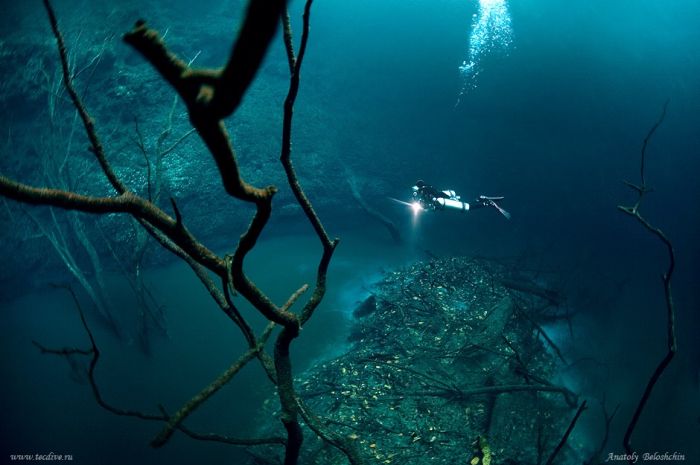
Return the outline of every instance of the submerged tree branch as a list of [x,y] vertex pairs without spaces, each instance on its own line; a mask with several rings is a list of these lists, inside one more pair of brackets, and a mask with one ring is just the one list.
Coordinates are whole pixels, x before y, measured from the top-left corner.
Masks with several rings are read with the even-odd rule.
[[322,419],[313,414],[305,403],[301,399],[297,399],[297,402],[300,414],[309,428],[325,441],[345,454],[349,461],[350,465],[365,465],[366,461],[356,446],[351,442],[339,436],[333,432],[324,424]]
[[639,212],[639,208],[644,195],[651,190],[646,186],[645,175],[645,159],[647,146],[649,141],[665,118],[668,100],[664,104],[660,117],[648,132],[642,145],[640,171],[641,182],[639,186],[629,183],[625,183],[634,189],[638,195],[637,200],[633,207],[618,206],[619,210],[635,218],[642,226],[656,237],[665,246],[668,257],[668,266],[666,271],[662,276],[666,308],[667,331],[667,351],[664,357],[658,364],[648,381],[645,389],[626,430],[623,440],[623,444],[627,454],[631,456],[632,452],[631,437],[656,384],[676,353],[677,347],[675,328],[675,313],[671,288],[671,280],[675,267],[675,256],[673,245],[661,229],[650,224]]
[[579,418],[582,413],[586,408],[587,401],[585,399],[579,407],[575,415],[571,421],[566,431],[560,441],[547,460],[546,465],[552,465],[555,458],[567,441],[570,434],[574,428]]
[[274,323],[269,323],[260,338],[257,346],[251,348],[241,356],[226,370],[215,380],[193,397],[178,410],[174,416],[171,416],[166,425],[151,442],[151,446],[156,447],[161,447],[168,441],[174,432],[189,415],[202,404],[225,385],[251,360],[262,350],[274,327]]
[[620,405],[618,404],[611,413],[608,413],[607,409],[605,405],[605,399],[601,403],[604,418],[605,430],[603,438],[599,446],[596,450],[591,456],[583,465],[596,465],[600,462],[600,458],[604,451],[608,441],[610,432],[610,427],[611,423],[615,416],[618,410]]
[[[308,38],[311,0],[306,1],[303,18],[303,28],[298,56],[294,56],[288,15],[284,15],[285,37],[291,74],[289,92],[284,105],[281,161],[293,192],[323,246],[313,292],[298,316],[289,309],[307,289],[306,284],[291,295],[284,305],[277,306],[245,274],[243,265],[245,257],[255,246],[270,217],[273,197],[277,190],[274,186],[258,188],[247,183],[241,176],[234,149],[222,119],[233,113],[258,70],[286,6],[286,0],[250,0],[243,24],[226,65],[221,69],[194,69],[170,51],[158,33],[140,19],[131,31],[124,35],[124,40],[145,57],[185,102],[191,122],[209,150],[217,166],[225,191],[234,198],[256,205],[256,213],[232,254],[222,258],[210,251],[187,230],[177,205],[172,201],[174,218],[156,206],[157,197],[150,189],[148,200],[133,193],[121,182],[107,160],[91,119],[73,86],[65,45],[49,0],[44,0],[61,58],[65,86],[83,122],[93,152],[117,195],[112,197],[96,197],[58,189],[32,187],[0,175],[0,195],[25,203],[51,206],[90,213],[126,213],[131,215],[163,246],[185,260],[195,272],[216,302],[241,329],[250,348],[219,377],[171,416],[163,410],[157,415],[122,409],[104,401],[93,376],[101,353],[80,309],[81,319],[91,342],[91,349],[81,353],[92,355],[88,373],[94,397],[101,407],[117,415],[167,422],[166,426],[153,441],[154,446],[163,445],[177,428],[193,438],[238,444],[285,444],[285,465],[297,464],[302,441],[290,354],[290,344],[299,334],[301,326],[310,318],[325,294],[328,267],[338,241],[330,239],[302,188],[291,163],[291,129],[293,109],[299,86],[299,76]],[[238,440],[217,435],[190,432],[182,424],[183,420],[234,376],[253,357],[259,357],[271,380],[277,385],[282,409],[282,420],[287,432],[287,439]],[[259,340],[230,300],[229,285],[246,298],[271,324]],[[275,345],[274,372],[269,357],[264,354],[263,346],[276,322],[283,326]],[[223,293],[215,287],[207,272],[214,272],[222,281]],[[53,351],[38,345],[45,352],[73,355],[72,348]],[[324,439],[332,436],[317,427]]]
[[83,327],[90,341],[90,349],[67,348],[57,349],[48,348],[35,341],[32,342],[42,353],[62,356],[81,355],[91,356],[88,371],[88,380],[94,397],[99,406],[113,414],[121,416],[133,417],[145,420],[167,422],[161,436],[165,431],[169,431],[168,438],[172,433],[172,429],[178,429],[194,439],[246,446],[268,444],[285,444],[284,440],[278,437],[266,438],[234,438],[213,433],[198,433],[188,429],[182,423],[185,417],[217,391],[232,378],[235,374],[251,357],[244,361],[252,351],[260,351],[271,332],[273,325],[269,324],[261,337],[260,345],[248,351],[208,387],[196,396],[181,409],[175,417],[171,417],[161,408],[161,415],[150,414],[135,410],[124,409],[113,405],[105,401],[95,378],[95,372],[100,356],[100,352],[81,305],[72,288],[68,286],[62,286],[70,293],[79,315]]
[[205,267],[221,275],[225,274],[226,270],[224,261],[203,245],[180,223],[153,204],[129,191],[125,192],[114,197],[97,197],[84,195],[52,188],[38,188],[19,183],[0,174],[0,195],[20,202],[36,205],[45,205],[96,214],[117,213],[126,213],[149,222]]
[[118,178],[107,160],[103,147],[96,133],[94,122],[86,110],[82,102],[73,85],[73,77],[71,74],[64,40],[58,25],[55,13],[49,0],[43,0],[44,5],[47,12],[52,30],[56,39],[60,58],[63,76],[63,83],[80,117],[91,145],[90,149],[97,159],[103,171],[111,184],[119,195],[127,191],[126,187]]
[[[305,54],[309,35],[309,23],[312,0],[306,0],[304,10],[302,32],[298,54],[294,53],[290,21],[287,13],[283,18],[283,34],[290,70],[290,85],[284,104],[281,153],[280,160],[287,176],[288,183],[295,197],[315,231],[324,249],[317,269],[316,284],[311,297],[302,310],[298,325],[303,325],[311,316],[325,295],[327,270],[334,251],[338,243],[338,239],[331,240],[310,202],[299,181],[291,159],[291,137],[294,106],[299,90],[301,68]],[[286,326],[278,336],[275,346],[275,364],[277,372],[278,389],[282,411],[281,419],[288,434],[288,439],[284,462],[285,465],[296,465],[303,440],[303,435],[298,419],[299,407],[293,381],[293,374],[289,352],[291,343],[298,335],[298,328]],[[323,426],[319,424],[315,430],[324,441],[331,436],[323,430]],[[340,448],[352,462],[352,456],[345,451],[350,449],[347,446]],[[340,440],[328,442],[336,447]]]
[[303,28],[299,51],[296,57],[292,48],[290,25],[288,21],[284,22],[285,32],[284,30],[285,43],[290,62],[294,65],[291,69],[290,85],[284,104],[283,131],[282,136],[282,146],[280,160],[285,170],[289,184],[297,200],[322,243],[324,250],[334,248],[338,240],[331,240],[317,215],[312,207],[310,202],[299,182],[291,160],[291,137],[293,110],[299,88],[301,66],[305,55],[309,32],[309,26],[310,10],[313,0],[306,0],[303,17]]
[[[576,406],[576,394],[564,387],[546,384],[545,385],[525,384],[510,384],[508,385],[499,385],[479,387],[474,388],[470,387],[461,388],[457,387],[451,388],[445,388],[412,392],[407,394],[413,397],[430,396],[462,400],[472,396],[491,394],[498,394],[516,392],[552,392],[562,394],[569,405]],[[384,400],[397,400],[401,397],[385,396]]]

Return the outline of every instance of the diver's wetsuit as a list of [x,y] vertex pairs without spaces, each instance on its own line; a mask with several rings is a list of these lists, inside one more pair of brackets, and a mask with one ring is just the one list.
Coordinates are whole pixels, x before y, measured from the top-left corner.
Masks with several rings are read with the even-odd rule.
[[466,212],[470,210],[479,209],[486,207],[493,207],[509,220],[510,218],[510,213],[503,209],[497,202],[501,201],[505,197],[499,196],[489,196],[481,195],[473,201],[469,203],[462,201],[460,196],[453,190],[449,190],[439,191],[432,186],[419,179],[413,187],[413,199],[414,213],[423,210],[449,210]]
[[416,196],[421,199],[440,198],[450,198],[447,194],[441,191],[439,191],[431,185],[427,185],[424,181],[418,180],[415,184],[418,189],[416,190],[417,194]]
[[414,199],[419,202],[424,209],[445,209],[446,201],[438,201],[438,199],[447,199],[451,201],[451,208],[455,208],[456,202],[458,202],[461,210],[466,211],[485,207],[487,204],[479,199],[471,203],[461,202],[460,197],[453,191],[440,191],[419,179],[414,186]]

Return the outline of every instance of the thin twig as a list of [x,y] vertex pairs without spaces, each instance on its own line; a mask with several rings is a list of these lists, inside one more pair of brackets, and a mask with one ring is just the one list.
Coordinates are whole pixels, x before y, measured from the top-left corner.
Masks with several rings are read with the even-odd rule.
[[651,138],[654,134],[665,118],[669,99],[664,102],[661,114],[658,119],[655,123],[650,129],[644,139],[641,151],[640,173],[642,193],[646,191],[645,172],[645,159],[646,151],[648,143]]
[[595,465],[599,463],[600,458],[604,451],[608,441],[609,437],[610,430],[610,426],[621,404],[617,404],[612,413],[608,413],[605,404],[605,399],[602,402],[602,408],[604,417],[605,429],[604,435],[598,448],[584,464],[585,465]]
[[547,460],[546,465],[552,465],[555,458],[567,441],[569,436],[572,431],[582,412],[585,410],[587,402],[588,401],[584,400],[579,407],[575,415],[571,421],[566,431],[560,441]]
[[79,355],[90,355],[93,353],[91,349],[80,349],[73,347],[65,347],[60,349],[56,349],[48,348],[37,342],[33,340],[32,343],[39,349],[42,354],[49,354],[65,356],[78,354]]

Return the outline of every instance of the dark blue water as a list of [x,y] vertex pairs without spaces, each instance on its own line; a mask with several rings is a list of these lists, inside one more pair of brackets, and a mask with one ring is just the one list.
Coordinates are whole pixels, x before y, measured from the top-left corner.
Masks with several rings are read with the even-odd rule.
[[[512,33],[509,44],[485,46],[479,58],[479,74],[466,91],[458,67],[470,57],[470,34],[480,15],[478,0],[315,1],[312,12],[312,28],[295,115],[294,158],[300,176],[331,234],[343,240],[329,272],[329,296],[296,345],[297,371],[344,348],[349,313],[382,271],[423,257],[422,249],[441,256],[468,255],[520,259],[526,268],[547,271],[547,284],[563,291],[576,314],[574,339],[559,328],[550,328],[572,359],[591,360],[559,375],[592,399],[605,397],[609,408],[620,403],[608,450],[621,453],[621,436],[649,375],[665,352],[665,316],[661,278],[668,260],[661,244],[615,206],[633,204],[636,196],[622,181],[638,182],[641,143],[668,100],[667,115],[647,147],[646,178],[654,190],[644,198],[642,213],[672,239],[678,263],[672,283],[677,314],[678,355],[659,382],[633,440],[644,451],[680,451],[689,463],[700,463],[700,451],[694,440],[700,432],[700,369],[698,269],[700,226],[700,130],[700,5],[693,1],[590,1],[514,0],[507,3]],[[73,305],[66,293],[38,283],[74,281],[50,245],[16,203],[2,204],[2,331],[1,462],[9,462],[11,453],[73,453],[76,463],[240,463],[246,455],[234,447],[198,442],[177,434],[161,451],[147,446],[160,425],[112,416],[95,405],[87,385],[74,382],[66,361],[38,353],[31,340],[50,346],[88,346]],[[110,67],[97,69],[85,100],[111,146],[110,155],[129,184],[143,193],[144,165],[134,146],[134,114],[153,141],[173,100],[154,72],[118,38],[140,16],[167,33],[174,50],[201,66],[218,66],[226,56],[243,7],[236,1],[118,2],[107,4],[62,0],[55,3],[69,46],[79,42],[85,51],[76,61],[87,64],[106,36]],[[167,311],[169,338],[155,338],[152,356],[147,359],[129,339],[119,343],[103,329],[96,328],[103,354],[98,373],[105,396],[120,406],[157,412],[158,403],[173,411],[229,365],[244,345],[185,265],[155,250],[147,257],[147,282]],[[281,185],[272,224],[248,260],[250,274],[278,302],[313,277],[320,248],[293,202],[277,164],[282,99],[286,91],[286,64],[280,36],[275,42],[239,112],[228,120],[244,175]],[[8,131],[0,164],[1,174],[42,186],[39,140],[46,134],[48,93],[41,70],[53,77],[58,63],[46,53],[54,45],[40,2],[33,1],[20,4],[4,2],[1,34],[3,127]],[[169,184],[194,232],[223,254],[231,250],[251,214],[221,193],[213,163],[195,139],[168,167]],[[273,394],[259,367],[251,365],[188,421],[203,431],[248,435],[260,422],[257,406]],[[409,199],[411,185],[420,178],[470,199],[480,194],[506,196],[503,206],[513,214],[510,222],[491,209],[460,215],[428,211],[414,221],[409,210],[388,198]],[[406,242],[399,247],[355,204],[346,178],[354,177],[369,203],[398,224]],[[107,272],[108,288],[117,308],[133,311],[135,303],[108,250],[98,246]],[[102,195],[108,192],[95,166],[76,161],[84,142],[76,135],[74,177],[88,176],[77,188]],[[602,425],[597,405],[581,422],[580,441],[596,444]],[[301,2],[290,4],[294,31],[300,33]],[[176,111],[175,128],[181,134],[188,128],[181,105]],[[94,242],[101,243],[94,217],[85,217]],[[100,223],[108,232],[127,227],[111,218]],[[58,119],[66,126],[73,116],[66,105]],[[130,237],[116,235],[118,244],[129,244]]]

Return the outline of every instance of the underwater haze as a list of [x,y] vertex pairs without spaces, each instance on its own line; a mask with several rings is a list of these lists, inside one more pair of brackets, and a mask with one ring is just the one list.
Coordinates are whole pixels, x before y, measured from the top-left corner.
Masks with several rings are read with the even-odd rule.
[[[618,205],[635,206],[641,166],[646,188],[638,212],[671,241],[676,258],[671,284],[678,352],[655,384],[632,436],[632,447],[644,463],[676,461],[700,465],[700,269],[700,5],[697,1],[606,0],[314,0],[292,127],[291,156],[299,181],[330,237],[341,239],[329,264],[325,297],[290,347],[294,381],[300,395],[371,463],[544,464],[584,399],[588,403],[554,464],[625,462],[623,438],[652,373],[667,353],[667,305],[662,278],[670,263],[666,245]],[[281,464],[285,445],[250,446],[192,438],[178,429],[162,448],[149,445],[173,413],[226,370],[250,345],[222,308],[225,276],[204,270],[216,291],[209,292],[184,260],[164,248],[126,213],[91,214],[22,202],[4,184],[0,193],[0,370],[0,463],[70,460],[78,464],[167,463]],[[224,66],[246,15],[247,0],[107,1],[53,0],[73,83],[91,117],[114,172],[131,191],[184,223],[193,236],[222,259],[233,253],[256,212],[255,205],[227,194],[213,156],[193,127],[182,99],[141,54],[121,39],[140,18],[161,34],[170,50],[195,69]],[[55,38],[42,0],[3,1],[0,22],[1,177],[23,183],[101,197],[117,195],[100,166],[66,88]],[[256,286],[279,307],[306,282],[310,288],[291,309],[299,315],[313,293],[322,247],[280,165],[284,103],[291,79],[281,22],[238,109],[224,120],[243,180],[257,187],[277,185],[269,222],[242,267]],[[279,390],[256,357],[182,423],[191,430],[239,438],[288,436],[280,421]],[[441,351],[448,334],[502,358],[462,357],[470,371],[436,368],[411,351]],[[420,361],[406,369],[425,382],[419,389],[359,369],[358,379],[330,378],[331,368],[353,374],[356,367],[392,367],[389,356]],[[299,463],[350,463],[344,455],[331,456],[335,446],[301,421],[305,438]],[[235,285],[224,287],[257,335],[268,321]],[[544,441],[541,425],[503,445],[508,419],[536,419],[554,429]],[[438,407],[468,416],[487,413],[485,422],[427,425]],[[424,392],[425,404],[379,406],[361,423],[367,400],[415,397]],[[295,51],[299,52],[304,1],[288,1]],[[492,388],[501,378],[519,389],[465,399],[465,387]],[[122,410],[119,415],[98,403],[89,370],[94,354],[88,327],[101,354],[93,374],[103,401]],[[435,187],[435,195],[414,196],[417,179]],[[445,208],[444,190],[455,190],[460,209]],[[428,344],[425,334],[443,324],[455,324]],[[264,349],[274,358],[279,324]],[[401,340],[407,353],[379,353]],[[566,394],[531,393],[532,384]],[[494,339],[479,339],[489,328],[500,328]],[[403,427],[385,420],[394,414],[406,420]],[[123,412],[139,411],[158,418],[144,419]],[[494,377],[477,377],[493,365]],[[392,432],[376,433],[377,421]]]

